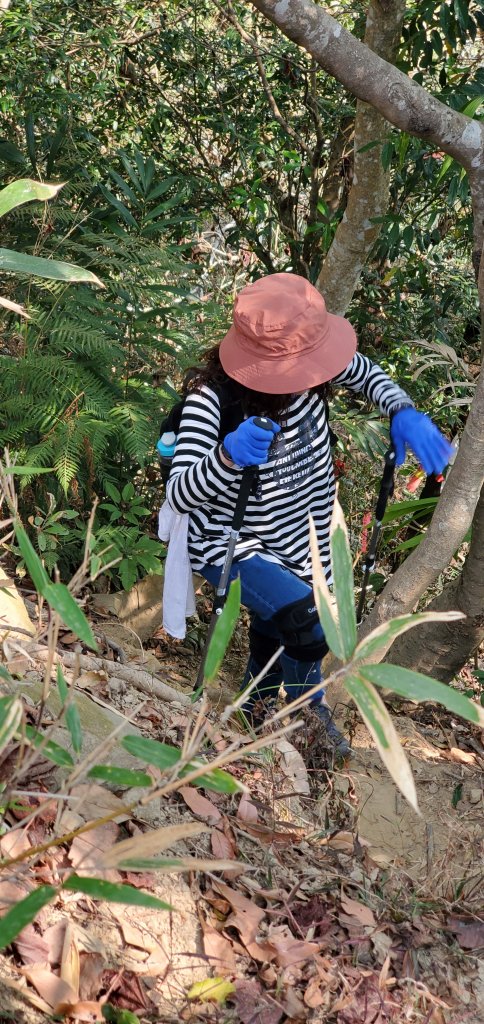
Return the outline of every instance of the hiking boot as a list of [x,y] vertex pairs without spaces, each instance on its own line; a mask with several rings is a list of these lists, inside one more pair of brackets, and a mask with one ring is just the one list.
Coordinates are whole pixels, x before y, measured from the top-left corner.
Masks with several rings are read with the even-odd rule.
[[317,705],[312,705],[312,709],[317,715],[324,726],[327,737],[336,754],[343,759],[351,756],[353,752],[349,742],[339,730],[336,725],[333,719],[333,713],[328,705],[321,703]]

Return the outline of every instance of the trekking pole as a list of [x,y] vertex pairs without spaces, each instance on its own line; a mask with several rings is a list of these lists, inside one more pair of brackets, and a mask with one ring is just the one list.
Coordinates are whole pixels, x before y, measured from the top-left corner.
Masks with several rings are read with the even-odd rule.
[[375,566],[376,551],[381,531],[383,519],[388,501],[393,494],[394,488],[395,458],[395,450],[392,444],[385,454],[384,468],[381,481],[379,493],[375,509],[375,520],[364,565],[364,575],[356,613],[357,624],[361,624],[370,575]]
[[[228,546],[213,604],[211,616],[201,660],[194,688],[194,692],[203,686],[205,665],[209,646],[216,624],[225,604],[228,589],[228,585],[236,544],[239,536],[253,484],[259,466],[246,466],[243,470],[230,531]],[[272,430],[271,422],[258,416],[254,421],[256,425],[268,430]]]

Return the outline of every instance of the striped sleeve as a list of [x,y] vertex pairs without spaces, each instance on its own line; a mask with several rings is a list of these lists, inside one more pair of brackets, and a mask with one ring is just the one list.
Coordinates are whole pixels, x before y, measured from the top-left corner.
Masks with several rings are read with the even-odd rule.
[[332,384],[346,387],[355,392],[361,392],[386,415],[390,415],[401,408],[413,406],[413,402],[405,391],[392,381],[379,365],[373,362],[367,357],[357,352],[344,371],[332,380]]
[[201,506],[229,487],[240,474],[240,469],[226,467],[220,458],[219,449],[220,409],[218,397],[210,388],[204,386],[199,393],[190,394],[185,401],[175,452],[167,488],[167,499],[174,512],[182,514],[187,513]]

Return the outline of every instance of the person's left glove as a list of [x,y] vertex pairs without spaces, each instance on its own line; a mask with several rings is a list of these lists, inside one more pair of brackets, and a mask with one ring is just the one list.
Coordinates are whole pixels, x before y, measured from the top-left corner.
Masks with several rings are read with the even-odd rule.
[[393,417],[391,424],[390,432],[396,455],[396,466],[402,465],[405,461],[406,445],[411,449],[419,461],[427,475],[433,473],[437,475],[442,473],[454,452],[454,448],[428,416],[412,407],[408,407],[398,411]]

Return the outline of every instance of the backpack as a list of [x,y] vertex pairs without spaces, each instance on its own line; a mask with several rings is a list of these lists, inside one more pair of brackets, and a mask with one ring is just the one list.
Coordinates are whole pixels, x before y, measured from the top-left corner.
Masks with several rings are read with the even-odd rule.
[[[209,385],[219,398],[220,414],[219,441],[223,440],[226,435],[234,430],[243,422],[245,415],[242,404],[238,395],[230,380],[230,378],[223,382]],[[187,396],[179,399],[163,419],[160,425],[160,438],[167,434],[177,437]],[[174,442],[170,455],[167,448],[159,442],[158,451],[160,456],[162,481],[166,485],[169,476],[174,450]],[[326,398],[324,402],[329,432],[330,445],[333,449],[338,439],[329,423],[329,406]]]
[[[241,402],[229,380],[222,383],[210,384],[211,388],[218,396],[220,407],[220,417],[219,440],[223,440],[226,435],[236,429],[244,419],[245,416]],[[163,419],[160,425],[160,439],[166,434],[178,435],[186,397],[179,399]],[[166,484],[169,474],[173,455],[161,455],[160,448],[158,448],[160,455],[162,480]]]

